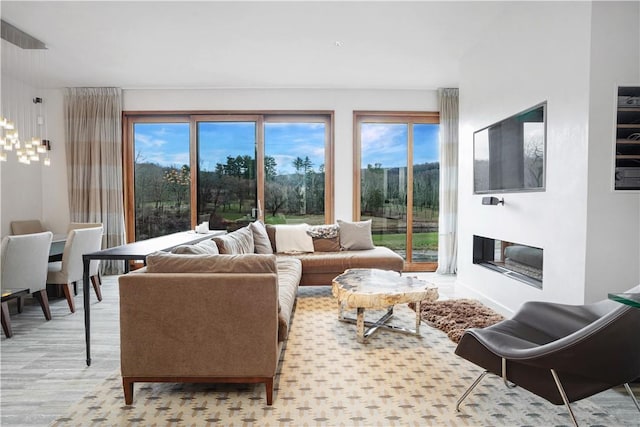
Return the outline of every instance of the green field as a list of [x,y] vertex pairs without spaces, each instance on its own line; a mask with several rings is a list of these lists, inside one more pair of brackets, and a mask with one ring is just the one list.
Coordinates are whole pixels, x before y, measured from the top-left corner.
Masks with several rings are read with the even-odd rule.
[[[375,245],[381,246],[385,246],[393,250],[401,250],[406,249],[406,234],[373,234],[373,241]],[[413,244],[414,248],[437,250],[438,244],[438,232],[428,232],[426,233],[413,233]]]

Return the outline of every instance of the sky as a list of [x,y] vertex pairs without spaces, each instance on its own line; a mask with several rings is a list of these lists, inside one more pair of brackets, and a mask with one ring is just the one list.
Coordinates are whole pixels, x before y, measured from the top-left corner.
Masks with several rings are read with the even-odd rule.
[[[316,172],[324,162],[325,123],[280,123],[266,122],[264,131],[265,147],[265,154],[275,158],[277,173],[282,174],[294,173],[293,161],[298,157],[302,158],[309,157]],[[189,164],[189,123],[136,123],[134,128],[136,161],[155,163],[165,167],[170,166],[180,167],[185,164]],[[200,122],[198,126],[199,138],[199,160],[201,170],[215,170],[216,163],[225,163],[227,156],[249,155],[254,158],[255,132],[255,124],[251,122]],[[362,165],[381,163],[383,167],[393,167],[406,166],[407,125],[399,124],[362,124]],[[438,125],[428,124],[415,124],[414,129],[414,164],[438,161]]]
[[[361,163],[363,168],[380,162],[382,167],[407,167],[407,149],[408,125],[404,124],[370,123],[363,123],[361,130]],[[438,124],[413,124],[414,144],[413,163],[418,164],[435,162],[439,161]]]

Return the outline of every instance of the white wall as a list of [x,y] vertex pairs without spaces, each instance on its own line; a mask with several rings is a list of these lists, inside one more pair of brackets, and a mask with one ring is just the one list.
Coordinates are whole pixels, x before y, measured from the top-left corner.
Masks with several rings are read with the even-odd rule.
[[616,89],[618,85],[640,85],[640,2],[595,2],[593,6],[591,47],[590,84],[589,154],[586,279],[585,297],[588,302],[604,298],[607,292],[626,290],[640,283],[640,192],[612,191],[613,186],[614,148],[616,113]]
[[438,111],[437,91],[421,90],[402,91],[394,90],[328,90],[300,89],[230,90],[213,89],[209,90],[124,90],[124,110],[134,111],[161,110],[333,110],[335,123],[334,133],[335,155],[335,219],[352,219],[353,110],[403,111]]
[[[640,203],[637,195],[611,193],[614,81],[620,78],[630,79],[637,74],[638,61],[637,4],[596,3],[593,7],[594,24],[592,29],[592,5],[588,2],[510,4],[510,15],[497,20],[476,48],[463,57],[460,90],[460,128],[459,259],[458,290],[481,298],[505,312],[513,312],[525,301],[534,299],[578,303],[606,297],[606,292],[625,288],[624,282],[638,283]],[[546,191],[531,193],[504,193],[505,206],[481,206],[481,195],[472,195],[472,155],[473,132],[544,100],[547,101]],[[472,238],[475,234],[544,248],[544,274],[543,289],[539,290],[472,263]],[[622,60],[621,46],[627,46],[631,52],[629,58]],[[610,220],[616,217],[623,219],[622,224]]]

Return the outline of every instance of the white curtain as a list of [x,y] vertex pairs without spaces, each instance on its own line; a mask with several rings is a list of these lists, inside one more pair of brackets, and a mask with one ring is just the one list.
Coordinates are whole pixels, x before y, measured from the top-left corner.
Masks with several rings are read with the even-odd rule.
[[[121,120],[122,109],[121,92],[120,88],[68,88],[65,93],[64,102],[67,168],[71,222],[101,222],[104,228],[103,248],[117,246],[125,243],[124,226]],[[103,274],[119,274],[123,272],[122,262],[118,261],[101,262],[101,270]]]
[[457,221],[458,199],[458,130],[459,116],[458,109],[458,88],[442,88],[438,90],[440,113],[440,173],[439,196],[439,228],[438,251],[438,265],[437,274],[455,274],[457,269]]

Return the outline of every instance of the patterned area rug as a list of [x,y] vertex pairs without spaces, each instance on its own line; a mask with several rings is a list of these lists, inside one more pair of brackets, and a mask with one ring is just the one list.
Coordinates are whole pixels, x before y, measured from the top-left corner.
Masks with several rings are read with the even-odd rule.
[[[494,324],[504,319],[504,317],[475,300],[465,299],[453,299],[451,300],[443,300],[432,302],[423,302],[421,305],[421,318],[428,324],[445,332],[453,342],[458,343],[463,335],[465,330],[471,328],[483,328]],[[415,310],[415,304],[412,303],[408,305]]]
[[[134,405],[124,405],[120,374],[115,373],[55,422],[54,426],[125,425],[154,425],[199,426],[209,425],[242,426],[246,425],[277,426],[325,425],[330,426],[394,426],[421,425],[466,426],[571,425],[563,407],[557,407],[522,389],[506,389],[497,377],[486,378],[466,400],[459,413],[454,410],[456,400],[481,372],[479,368],[452,354],[455,346],[442,331],[422,325],[420,338],[380,329],[366,345],[356,342],[355,325],[337,321],[337,307],[328,287],[302,287],[300,291],[292,326],[276,380],[273,406],[266,406],[264,385],[152,384],[135,384]],[[575,404],[574,410],[581,425],[622,425],[616,417],[586,399]],[[415,324],[415,313],[404,304],[397,307],[393,322],[411,329]],[[370,312],[372,319],[381,313]]]

